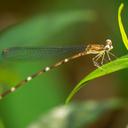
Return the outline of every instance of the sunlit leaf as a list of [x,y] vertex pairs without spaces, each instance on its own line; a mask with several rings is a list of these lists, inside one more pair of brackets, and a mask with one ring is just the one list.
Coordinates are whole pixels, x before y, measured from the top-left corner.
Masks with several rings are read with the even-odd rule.
[[69,95],[66,101],[67,104],[75,94],[79,91],[81,87],[86,86],[87,86],[87,82],[89,82],[89,81],[102,76],[107,75],[114,72],[128,68],[128,55],[126,55],[122,57],[104,65],[102,67],[95,70],[81,80],[72,91]]
[[126,33],[122,22],[121,15],[124,5],[123,3],[119,6],[118,13],[118,21],[119,27],[121,34],[123,42],[126,48],[128,49],[128,38]]

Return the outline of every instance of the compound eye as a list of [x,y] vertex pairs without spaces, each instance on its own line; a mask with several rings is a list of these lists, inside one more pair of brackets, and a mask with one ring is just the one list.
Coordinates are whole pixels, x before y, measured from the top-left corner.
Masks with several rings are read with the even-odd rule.
[[106,40],[106,45],[112,45],[112,41],[109,39]]

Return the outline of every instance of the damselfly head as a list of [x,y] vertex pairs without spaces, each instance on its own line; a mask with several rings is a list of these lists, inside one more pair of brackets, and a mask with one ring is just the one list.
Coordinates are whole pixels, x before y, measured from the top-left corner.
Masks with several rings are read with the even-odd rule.
[[113,49],[112,41],[109,39],[106,40],[105,50],[108,50],[109,51]]

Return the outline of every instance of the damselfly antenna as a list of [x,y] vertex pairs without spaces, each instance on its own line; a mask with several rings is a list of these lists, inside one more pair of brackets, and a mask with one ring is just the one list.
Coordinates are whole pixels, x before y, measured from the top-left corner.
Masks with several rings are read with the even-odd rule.
[[[104,64],[104,58],[106,54],[107,56],[109,61],[111,60],[110,55],[114,56],[115,58],[115,55],[110,52],[113,49],[112,42],[110,39],[107,39],[105,45],[97,44],[90,44],[86,46],[88,47],[82,46],[78,46],[69,47],[61,48],[63,47],[51,48],[53,47],[47,48],[42,48],[24,47],[13,47],[5,49],[2,51],[1,55],[3,58],[4,59],[8,59],[12,60],[17,59],[24,59],[35,58],[39,58],[43,56],[45,56],[45,52],[48,56],[50,52],[52,56],[53,55],[58,55],[62,53],[73,53],[74,55],[70,57],[64,59],[56,63],[55,64],[40,70],[33,74],[29,76],[25,79],[21,81],[15,86],[14,86],[10,89],[1,94],[0,95],[0,99],[1,99],[6,96],[12,92],[13,92],[18,88],[30,81],[34,78],[57,67],[70,61],[85,55],[90,54],[96,54],[96,55],[92,60],[94,64],[94,66],[99,67]],[[100,63],[98,63],[99,59],[101,59]]]

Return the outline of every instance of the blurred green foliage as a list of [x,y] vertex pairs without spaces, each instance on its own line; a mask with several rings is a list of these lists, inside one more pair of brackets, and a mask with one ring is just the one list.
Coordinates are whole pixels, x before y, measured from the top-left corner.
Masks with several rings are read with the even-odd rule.
[[60,106],[55,108],[48,113],[44,115],[37,121],[31,124],[28,128],[78,128],[87,127],[91,124],[98,120],[98,119],[103,117],[107,112],[114,110],[114,111],[119,110],[122,108],[123,104],[124,104],[122,100],[112,99],[110,100],[103,101],[99,102],[93,101],[88,101],[81,103],[74,103],[63,106]]
[[36,16],[34,16],[26,21],[22,22],[17,25],[12,25],[14,26],[10,27],[5,31],[1,33],[0,40],[1,44],[1,48],[5,47],[5,43],[9,45],[7,46],[16,46],[20,44],[22,44],[22,46],[26,45],[27,42],[27,45],[39,45],[46,44],[49,40],[52,41],[52,37],[53,39],[55,35],[58,34],[65,29],[66,29],[70,26],[74,26],[76,24],[83,22],[91,22],[95,20],[96,16],[94,12],[90,10],[75,10],[73,11],[55,12],[51,12],[44,14],[40,14]]

